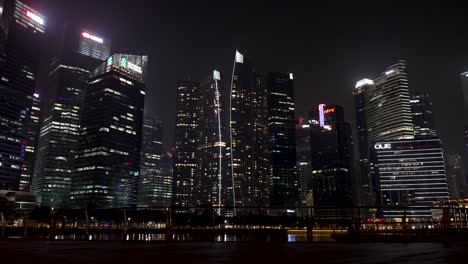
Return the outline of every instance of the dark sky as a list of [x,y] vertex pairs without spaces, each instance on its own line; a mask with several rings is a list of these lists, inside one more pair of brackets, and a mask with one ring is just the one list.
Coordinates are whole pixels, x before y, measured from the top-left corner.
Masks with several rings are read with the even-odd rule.
[[468,68],[468,10],[461,8],[428,8],[420,6],[413,8],[398,8],[391,5],[368,7],[350,7],[333,0],[329,6],[303,6],[301,1],[212,1],[79,0],[30,0],[32,7],[48,16],[48,27],[68,21],[72,21],[112,39],[114,52],[145,53],[150,56],[150,63],[146,109],[148,114],[160,117],[165,123],[168,146],[172,144],[175,110],[175,82],[190,77],[194,80],[203,80],[214,68],[219,69],[225,80],[229,78],[235,49],[239,48],[244,55],[250,59],[260,72],[281,71],[294,73],[297,113],[304,116],[319,103],[344,105],[347,119],[354,122],[354,113],[352,92],[355,82],[365,77],[372,78],[398,59],[405,59],[408,63],[410,89],[417,91],[429,91],[433,97],[436,126],[448,150],[461,152],[463,148],[462,140],[463,126],[468,118],[463,106],[459,75]]

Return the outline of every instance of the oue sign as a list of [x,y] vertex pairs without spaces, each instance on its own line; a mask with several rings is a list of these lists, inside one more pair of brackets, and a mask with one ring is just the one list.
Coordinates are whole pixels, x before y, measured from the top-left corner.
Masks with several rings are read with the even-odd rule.
[[386,149],[391,149],[391,144],[389,143],[382,144],[378,143],[380,144],[375,144],[374,148],[377,150]]

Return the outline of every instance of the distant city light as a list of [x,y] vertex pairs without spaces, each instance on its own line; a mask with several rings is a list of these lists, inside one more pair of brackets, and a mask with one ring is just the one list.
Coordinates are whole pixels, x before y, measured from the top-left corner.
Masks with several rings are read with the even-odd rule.
[[26,13],[26,16],[30,18],[41,25],[44,25],[44,19],[35,14],[28,10]]
[[289,73],[289,76],[292,81],[293,79],[293,73]]
[[365,85],[372,85],[374,84],[373,80],[367,79],[368,78],[364,79],[363,79],[357,82],[355,88],[357,88],[361,87]]
[[33,95],[35,98],[39,98],[39,94],[38,93],[34,93]]
[[90,39],[97,42],[102,43],[105,41],[101,38],[93,35],[87,32],[82,32],[82,36],[85,38]]
[[394,73],[394,70],[388,70],[390,71],[386,71],[385,74],[386,75],[388,75]]
[[318,106],[319,112],[319,123],[320,127],[323,127],[324,125],[324,110],[325,104],[319,104],[319,108]]

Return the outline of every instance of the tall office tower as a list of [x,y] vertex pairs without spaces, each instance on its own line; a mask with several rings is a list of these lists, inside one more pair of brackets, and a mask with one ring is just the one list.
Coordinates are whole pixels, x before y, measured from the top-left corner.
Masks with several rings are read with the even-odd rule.
[[270,158],[270,139],[268,119],[269,112],[267,100],[268,100],[268,90],[264,78],[260,74],[256,73],[254,75],[255,85],[252,91],[252,122],[253,126],[252,143],[252,165],[254,178],[257,182],[254,187],[254,204],[260,206],[270,206],[270,171],[271,167]]
[[178,81],[177,86],[176,113],[175,144],[174,154],[173,185],[173,206],[194,206],[194,180],[197,168],[196,151],[197,148],[199,104],[199,83],[188,81]]
[[448,153],[445,159],[446,161],[446,167],[447,177],[449,188],[451,198],[459,198],[461,197],[464,175],[464,169],[461,155],[457,153]]
[[34,93],[32,98],[33,104],[29,113],[28,117],[26,121],[26,140],[22,143],[26,146],[24,150],[24,160],[22,168],[19,186],[19,190],[29,192],[31,187],[33,172],[36,156],[36,149],[39,133],[41,102],[38,94]]
[[401,60],[389,67],[374,80],[374,85],[370,85],[366,90],[365,95],[366,116],[368,131],[368,140],[371,142],[382,140],[409,139],[414,138],[414,131],[411,112],[410,98],[408,85],[408,81],[405,61]]
[[[254,71],[250,64],[239,51],[236,51],[231,82],[229,116],[229,135],[230,141],[226,154],[228,161],[228,171],[231,177],[231,187],[227,186],[226,200],[232,200],[234,206],[269,206],[269,163],[268,140],[268,128],[267,91],[262,77]],[[228,191],[233,188],[235,191]],[[231,202],[226,202],[228,206]]]
[[145,118],[143,123],[142,134],[142,139],[140,169],[140,175],[138,187],[137,204],[138,207],[168,207],[171,205],[172,191],[172,176],[171,171],[167,169],[167,159],[163,150],[163,129],[161,121],[150,118]]
[[356,83],[355,89],[353,90],[355,113],[356,118],[357,134],[359,161],[359,165],[356,169],[356,178],[357,186],[354,187],[359,191],[359,204],[369,206],[374,204],[372,182],[369,164],[369,146],[366,107],[366,93],[375,83],[369,79],[362,79]]
[[299,186],[296,163],[295,117],[294,96],[293,75],[289,73],[269,73],[267,79],[268,95],[269,93],[268,101],[270,141],[270,146],[271,172],[270,176],[271,182],[271,206],[293,206],[298,204],[298,192]]
[[463,92],[465,109],[466,109],[464,117],[465,126],[464,137],[464,150],[465,150],[462,156],[463,156],[463,163],[465,170],[465,175],[463,179],[463,185],[462,189],[464,194],[467,194],[468,192],[467,186],[465,185],[468,180],[468,71],[461,74],[462,94]]
[[352,155],[352,141],[350,129],[350,125],[346,125],[344,119],[344,111],[342,107],[337,105],[329,105],[319,104],[318,119],[316,113],[311,114],[312,120],[320,120],[311,124],[310,130],[312,178],[313,197],[314,205],[319,206],[352,206],[352,181],[351,177]]
[[310,120],[299,117],[297,120],[296,129],[296,165],[298,169],[298,174],[300,194],[300,205],[313,206],[312,188],[309,187],[312,185],[312,168],[311,164],[310,133],[310,129],[312,122],[317,122],[314,120]]
[[467,176],[468,172],[468,126],[466,126],[464,132],[464,154],[465,158],[463,163],[465,170],[465,174],[462,181],[462,193],[466,195],[467,192],[468,194],[467,186],[466,186],[468,175]]
[[140,149],[141,144],[145,90],[144,78],[148,59],[145,55],[136,55],[116,54],[111,57],[94,71],[89,81],[85,97],[80,130],[80,139],[75,157],[75,167],[72,178],[71,199],[70,203],[73,208],[102,208],[135,206],[137,188],[140,170]]
[[[464,99],[464,103],[466,111],[467,114],[468,112],[468,71],[467,71],[461,74],[461,84],[462,92]],[[465,117],[465,123],[468,123],[468,118],[466,114]]]
[[221,89],[220,85],[221,77],[220,72],[214,70],[212,75],[200,85],[199,94],[199,131],[196,155],[197,161],[197,170],[195,180],[195,197],[197,205],[211,205],[220,206],[224,204],[223,200],[223,190],[226,186],[227,181],[224,158],[226,143],[224,139],[224,115],[221,100]]
[[99,65],[109,58],[111,42],[91,31],[67,25],[61,29],[57,42],[58,46],[50,64],[49,80],[44,102],[43,117],[42,121],[32,188],[42,206],[58,208],[68,207],[70,197],[71,181],[77,145],[79,140],[80,116],[90,73]]
[[[442,200],[449,198],[448,187],[441,140],[437,139],[423,139],[379,141],[375,142],[372,147],[371,159],[377,196],[377,206],[399,206],[403,208],[383,208],[381,212],[385,218],[397,218],[401,219],[405,215],[409,218],[417,219],[426,218],[432,218],[431,209],[432,205]],[[405,213],[405,206],[407,210]]]
[[437,137],[437,133],[434,124],[434,120],[432,108],[432,102],[430,96],[428,92],[416,93],[410,93],[410,100],[415,137],[418,138],[426,138]]
[[0,121],[0,189],[18,190],[27,141],[26,134],[27,129],[25,125],[32,109],[34,94],[40,59],[40,48],[44,35],[46,22],[44,16],[18,0],[5,0],[0,2]]

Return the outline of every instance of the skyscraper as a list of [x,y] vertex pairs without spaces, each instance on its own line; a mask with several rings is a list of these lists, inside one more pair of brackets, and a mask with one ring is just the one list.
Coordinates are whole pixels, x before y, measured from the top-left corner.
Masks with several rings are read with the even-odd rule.
[[402,140],[378,141],[373,144],[371,156],[378,206],[389,206],[410,207],[405,212],[405,208],[384,208],[381,212],[385,218],[401,218],[405,216],[409,218],[432,218],[431,206],[438,202],[449,198],[448,188],[441,139],[413,139],[411,140]]
[[18,190],[22,171],[22,164],[25,157],[25,151],[27,144],[26,132],[27,130],[26,123],[32,109],[35,88],[39,65],[41,44],[44,37],[46,21],[45,17],[22,2],[17,0],[5,0],[0,2],[0,119],[0,163],[0,189]]
[[270,138],[270,149],[271,171],[270,177],[271,183],[271,206],[295,206],[298,202],[298,192],[299,186],[296,163],[295,115],[293,77],[293,73],[269,73],[267,78],[268,100],[268,110]]
[[109,58],[111,41],[87,29],[66,25],[61,28],[58,38],[58,46],[54,55],[50,62],[50,70],[43,114],[43,121],[41,126],[36,166],[33,181],[33,191],[42,205],[58,208],[67,207],[70,197],[71,181],[77,145],[79,140],[80,118],[90,74],[97,66]]
[[310,131],[312,178],[313,197],[314,205],[319,206],[351,206],[353,201],[352,198],[352,181],[351,177],[352,151],[350,126],[345,124],[344,117],[344,111],[342,107],[337,105],[319,105],[318,118],[316,113],[311,113],[312,120],[320,120],[317,122],[311,122]]
[[147,56],[136,55],[116,54],[111,57],[94,71],[89,81],[85,98],[80,131],[80,139],[75,157],[75,167],[72,178],[71,201],[71,206],[81,208],[102,208],[135,206],[137,188],[140,170],[140,157],[145,89],[144,78],[148,60]]
[[375,85],[369,85],[365,93],[366,116],[368,132],[368,139],[370,143],[379,140],[409,139],[414,138],[414,131],[412,119],[408,81],[405,61],[401,60],[395,64],[390,66],[373,81]]
[[173,198],[173,205],[178,206],[191,206],[195,205],[194,194],[194,178],[196,173],[197,165],[196,155],[198,131],[199,99],[199,83],[188,81],[179,81],[177,85],[176,114],[175,142],[174,157]]
[[368,131],[366,106],[366,92],[374,85],[374,81],[367,79],[362,79],[356,83],[355,89],[353,91],[356,122],[359,160],[359,166],[355,168],[356,172],[356,181],[358,184],[355,188],[360,194],[358,198],[361,205],[373,205],[373,195],[372,182],[369,165],[369,148]]
[[298,172],[299,185],[300,193],[300,205],[313,206],[312,193],[312,174],[310,140],[310,128],[312,124],[312,120],[299,117],[297,121],[296,128],[296,164]]
[[[461,86],[462,92],[464,99],[464,103],[466,111],[467,114],[468,112],[468,70],[460,75],[461,81]],[[464,122],[468,124],[468,118],[466,114]]]
[[416,93],[411,93],[410,98],[410,102],[411,106],[415,137],[420,138],[437,137],[437,133],[434,124],[434,120],[432,108],[432,102],[430,96],[428,92],[418,92]]
[[[168,207],[171,205],[172,193],[172,169],[168,170],[168,159],[163,150],[163,127],[161,121],[148,117],[144,119],[142,131],[142,139],[140,169],[140,174],[138,188],[137,203],[138,207]],[[172,168],[172,163],[169,164]]]
[[197,170],[195,180],[195,195],[197,205],[213,205],[220,206],[224,204],[224,197],[223,193],[228,181],[228,177],[224,167],[225,163],[224,159],[226,144],[224,137],[224,110],[222,106],[221,89],[220,85],[221,77],[220,72],[214,70],[212,75],[200,85],[199,94],[199,120],[198,125],[199,131],[196,154],[197,162]]
[[[466,111],[465,110],[464,120],[465,124],[464,135],[464,150],[465,150],[462,156],[463,158],[463,164],[465,169],[465,173],[463,181],[465,184],[468,180],[468,71],[461,74],[461,83],[462,93],[464,97],[464,103]],[[466,185],[462,186],[463,192],[466,195],[468,192]]]
[[464,194],[466,194],[468,190],[465,188],[467,188],[466,184],[468,176],[468,126],[466,126],[464,132],[464,160],[463,164],[465,169],[465,173],[462,183],[463,181],[462,192]]
[[462,158],[458,153],[448,153],[445,158],[446,162],[446,167],[447,177],[449,188],[451,198],[460,198],[462,193],[462,188],[464,185],[464,169],[463,165]]
[[37,144],[39,133],[41,102],[38,94],[34,92],[32,101],[33,103],[31,110],[26,121],[26,142],[22,143],[26,146],[24,150],[24,161],[22,166],[22,170],[20,179],[19,188],[20,191],[25,191],[29,192],[31,187],[34,166],[35,164]]
[[231,79],[229,103],[230,103],[228,125],[230,141],[227,150],[228,168],[231,178],[231,188],[235,190],[227,193],[226,197],[232,197],[233,205],[238,206],[267,206],[269,203],[269,178],[268,126],[267,93],[263,78],[257,73],[254,70],[250,64],[239,51],[236,51]]

